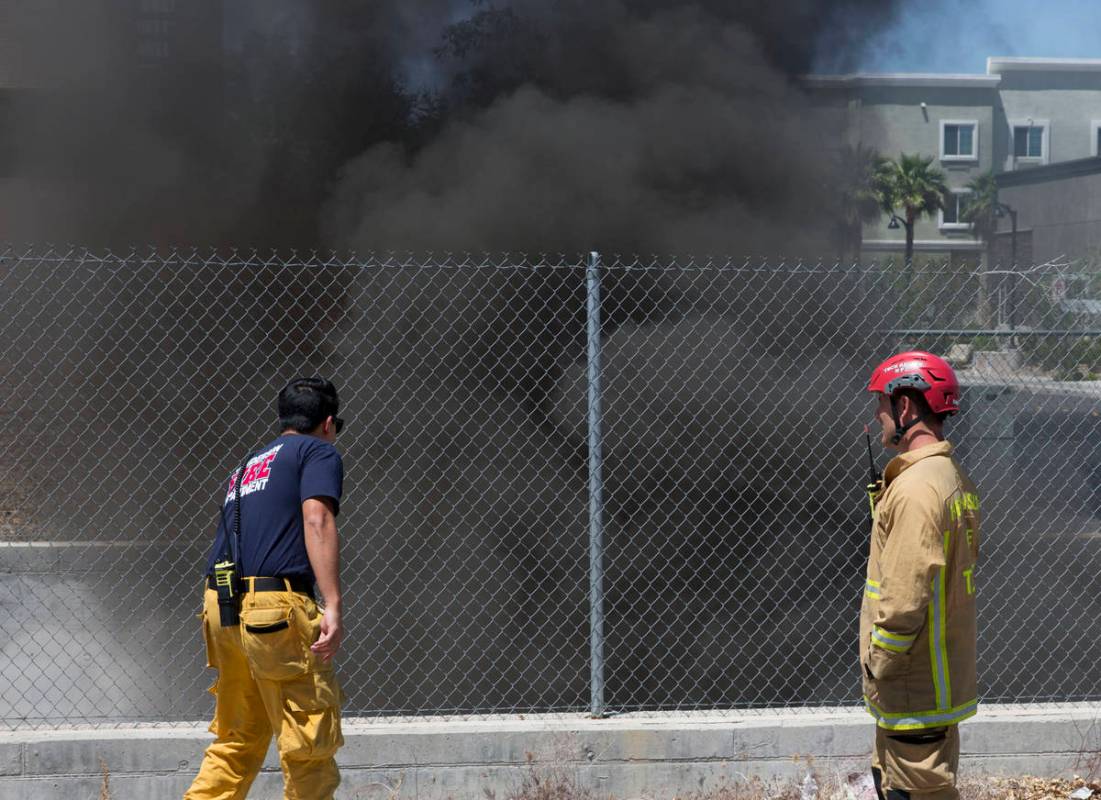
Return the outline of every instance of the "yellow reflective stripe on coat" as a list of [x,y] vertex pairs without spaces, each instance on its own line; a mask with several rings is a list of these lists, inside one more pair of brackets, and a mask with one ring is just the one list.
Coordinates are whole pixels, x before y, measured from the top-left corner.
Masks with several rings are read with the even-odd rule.
[[950,542],[950,530],[944,532],[944,549],[946,565],[940,568],[932,581],[932,597],[928,609],[928,616],[930,653],[937,708],[948,709],[951,701],[951,691],[947,649],[946,622],[947,617],[945,591],[948,555]]
[[881,599],[881,583],[867,578],[865,588],[865,594],[874,599]]
[[890,713],[884,712],[876,706],[865,695],[864,700],[867,711],[875,718],[877,726],[889,730],[916,730],[956,724],[972,716],[977,713],[978,700],[974,699],[950,709],[929,711]]
[[917,637],[917,634],[908,636],[887,631],[877,626],[873,626],[873,630],[871,639],[873,644],[882,648],[896,652],[904,653],[909,651]]

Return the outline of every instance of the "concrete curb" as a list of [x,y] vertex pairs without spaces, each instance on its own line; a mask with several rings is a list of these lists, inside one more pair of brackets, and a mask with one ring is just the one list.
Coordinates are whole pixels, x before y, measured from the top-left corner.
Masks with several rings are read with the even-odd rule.
[[[526,778],[563,776],[604,796],[661,798],[714,789],[750,777],[801,780],[809,758],[819,772],[839,775],[866,770],[872,732],[870,718],[857,710],[817,710],[813,711],[618,717],[598,721],[577,715],[525,718],[389,721],[345,720],[345,744],[338,757],[344,780],[338,798],[470,798],[503,797],[520,789]],[[0,797],[13,800],[98,800],[107,768],[112,800],[179,800],[193,778],[210,736],[202,725],[150,727],[0,733]],[[1060,776],[1101,774],[1101,706],[1077,705],[1058,708],[984,706],[977,718],[961,726],[965,773]],[[282,783],[275,754],[271,752],[249,798],[282,798]]]

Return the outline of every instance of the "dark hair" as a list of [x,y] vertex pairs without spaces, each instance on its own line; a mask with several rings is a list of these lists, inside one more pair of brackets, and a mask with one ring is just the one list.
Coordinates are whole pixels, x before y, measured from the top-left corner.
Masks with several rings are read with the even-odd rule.
[[288,382],[278,395],[277,408],[281,430],[292,429],[300,433],[307,433],[317,428],[327,417],[336,415],[339,409],[339,401],[336,388],[330,381],[317,377],[299,377]]
[[924,419],[930,420],[938,424],[943,424],[950,414],[944,413],[934,413],[922,392],[914,388],[907,387],[897,390],[896,394],[900,395],[904,395],[912,400],[916,406],[918,414]]

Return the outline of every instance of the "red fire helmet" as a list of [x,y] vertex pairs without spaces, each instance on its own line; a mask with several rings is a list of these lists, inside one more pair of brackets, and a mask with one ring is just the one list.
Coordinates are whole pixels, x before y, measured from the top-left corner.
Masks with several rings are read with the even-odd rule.
[[959,385],[957,377],[951,367],[944,359],[925,351],[909,351],[892,356],[877,366],[873,372],[867,388],[868,392],[881,393],[890,396],[900,389],[913,388],[921,392],[934,413],[956,414],[959,410]]

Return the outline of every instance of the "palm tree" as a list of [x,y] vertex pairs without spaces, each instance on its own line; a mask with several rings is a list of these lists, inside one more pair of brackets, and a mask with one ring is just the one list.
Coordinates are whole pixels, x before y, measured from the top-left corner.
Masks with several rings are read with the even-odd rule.
[[921,216],[931,216],[943,208],[948,191],[943,171],[931,165],[935,157],[901,153],[897,160],[892,159],[886,163],[883,175],[883,210],[892,216],[892,223],[897,216],[896,209],[902,212],[899,218],[906,230],[905,262],[908,269],[912,264],[914,245],[914,225]]
[[883,191],[883,178],[887,160],[874,149],[859,144],[855,146],[846,145],[837,152],[833,166],[833,187],[838,209],[833,230],[833,238],[841,262],[847,261],[850,256],[858,257],[861,249],[864,224],[879,220],[884,202]]
[[986,243],[986,249],[984,254],[985,262],[980,274],[978,305],[978,316],[980,324],[985,327],[991,323],[993,315],[990,306],[990,289],[987,272],[1001,204],[998,199],[998,187],[993,170],[972,178],[966,187],[971,191],[961,212],[961,218],[972,225],[974,233]]
[[997,229],[998,193],[998,187],[994,173],[991,171],[972,178],[967,185],[969,193],[960,217],[972,225],[975,234],[989,246]]

